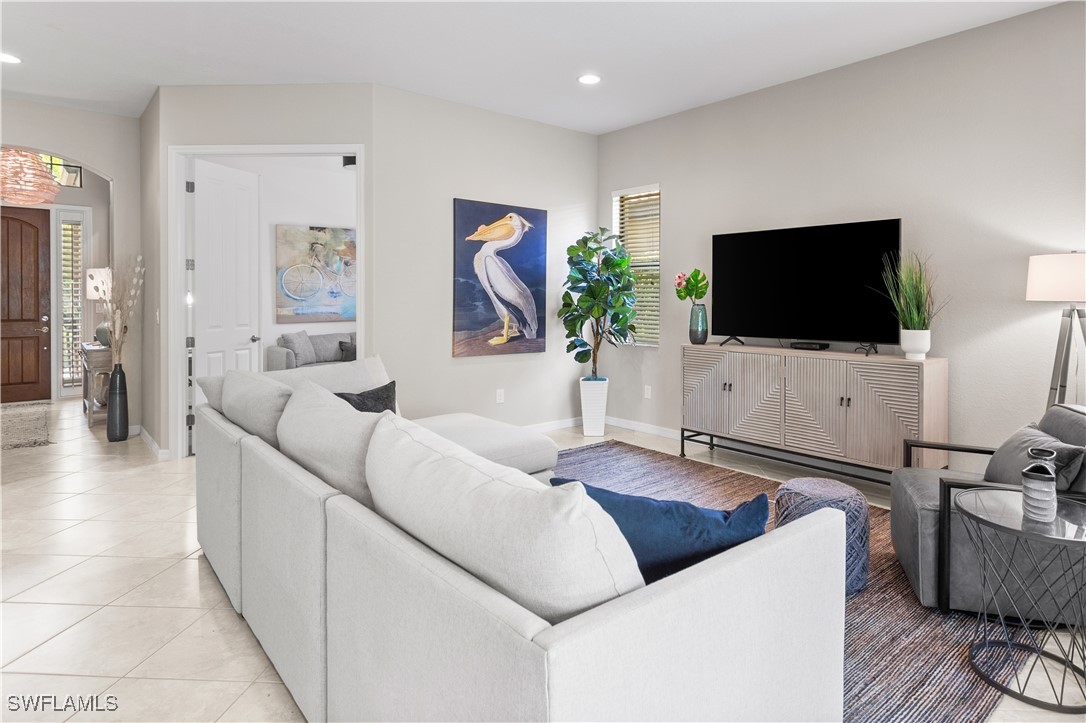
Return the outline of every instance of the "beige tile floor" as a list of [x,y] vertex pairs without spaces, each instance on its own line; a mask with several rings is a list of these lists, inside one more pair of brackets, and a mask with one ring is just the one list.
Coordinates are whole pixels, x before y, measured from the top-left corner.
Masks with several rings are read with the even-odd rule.
[[[230,721],[296,721],[303,718],[243,619],[233,612],[216,577],[199,550],[195,535],[194,459],[158,463],[140,439],[108,444],[103,423],[87,429],[79,400],[55,404],[51,420],[51,446],[0,452],[2,555],[2,656],[3,720]],[[115,695],[118,709],[111,713],[17,713],[6,711],[9,695],[96,695]],[[688,457],[781,481],[810,474],[808,469],[691,444]],[[613,439],[677,455],[677,440],[611,427],[604,438],[584,438],[578,428],[549,432],[562,449]],[[989,721],[1082,721],[1081,716],[1057,716],[1006,697]],[[879,507],[890,505],[887,487],[848,479]]]
[[[103,422],[88,430],[79,400],[55,403],[50,421],[52,446],[0,452],[2,552],[2,640],[0,644],[3,720],[230,721],[299,721],[304,720],[244,620],[233,611],[196,541],[194,459],[158,463],[140,438],[108,444]],[[117,696],[115,713],[25,713],[8,711],[8,696],[94,696]]]

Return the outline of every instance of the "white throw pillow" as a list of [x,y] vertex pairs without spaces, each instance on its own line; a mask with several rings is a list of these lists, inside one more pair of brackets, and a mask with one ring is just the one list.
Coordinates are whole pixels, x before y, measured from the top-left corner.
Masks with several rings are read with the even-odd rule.
[[278,448],[276,429],[282,412],[293,391],[291,387],[259,373],[230,370],[225,375],[222,391],[222,406],[224,415],[238,426],[252,434],[256,435],[272,446]]
[[280,418],[277,429],[280,451],[328,484],[373,510],[373,502],[366,480],[366,458],[371,436],[381,415],[357,411],[347,402],[326,389],[312,382],[305,382],[295,390]]
[[377,512],[425,544],[534,613],[553,624],[645,585],[632,551],[612,518],[587,494],[579,482],[552,488],[520,471],[484,459],[414,423],[387,412],[382,415],[370,440],[366,477]]
[[208,403],[216,412],[223,413],[223,403],[222,398],[223,392],[224,376],[219,375],[217,376],[205,376],[197,378],[196,380]]

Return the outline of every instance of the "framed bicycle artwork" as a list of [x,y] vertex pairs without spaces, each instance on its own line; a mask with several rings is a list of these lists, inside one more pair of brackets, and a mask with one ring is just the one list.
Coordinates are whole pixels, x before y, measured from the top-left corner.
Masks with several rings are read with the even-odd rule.
[[356,320],[357,249],[355,229],[296,225],[276,225],[276,323],[306,323]]

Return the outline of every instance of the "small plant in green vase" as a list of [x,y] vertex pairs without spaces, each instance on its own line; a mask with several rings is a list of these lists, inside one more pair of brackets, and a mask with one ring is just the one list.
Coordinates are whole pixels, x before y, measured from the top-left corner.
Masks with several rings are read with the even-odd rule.
[[936,306],[934,288],[935,275],[929,268],[927,259],[922,259],[916,252],[897,258],[890,254],[884,257],[883,279],[886,286],[886,295],[890,299],[901,328],[900,346],[908,359],[923,360],[930,349],[930,332],[932,320],[942,309],[945,303]]
[[700,269],[694,268],[690,274],[680,273],[676,276],[675,283],[676,296],[681,300],[689,299],[692,305],[690,314],[689,333],[689,339],[692,344],[705,344],[708,337],[708,326],[705,305],[697,302],[706,296],[709,286],[709,280]]
[[601,227],[598,231],[587,233],[567,249],[567,262],[569,269],[558,317],[563,323],[568,341],[566,351],[572,353],[578,363],[591,363],[591,374],[582,378],[580,383],[584,432],[587,437],[603,435],[606,406],[607,378],[598,376],[598,357],[603,341],[615,346],[633,343],[635,330],[635,277],[629,266],[629,257],[618,236]]

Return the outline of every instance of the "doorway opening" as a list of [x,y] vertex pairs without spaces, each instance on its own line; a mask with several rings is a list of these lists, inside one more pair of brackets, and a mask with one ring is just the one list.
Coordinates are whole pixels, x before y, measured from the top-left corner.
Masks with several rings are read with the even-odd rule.
[[[306,329],[307,323],[283,325],[283,317],[277,313],[277,294],[283,278],[276,257],[276,229],[289,224],[317,227],[349,227],[357,240],[359,260],[363,249],[363,164],[345,165],[343,156],[362,158],[363,146],[235,146],[169,147],[168,331],[167,368],[170,390],[168,409],[169,457],[183,457],[194,453],[192,432],[196,407],[206,401],[195,379],[235,371],[263,371],[266,347],[275,345],[280,334]],[[362,270],[354,269],[358,274],[354,291],[359,301],[354,319],[320,323],[310,332],[355,331],[362,344]]]
[[[111,232],[112,180],[76,162],[34,149],[26,149],[39,156],[61,186],[53,203],[29,205],[3,204],[0,255],[3,285],[0,333],[3,360],[0,401],[35,401],[84,395],[82,345],[94,340],[94,329],[102,317],[102,309],[86,297],[85,276],[87,269],[109,266]],[[93,388],[90,397],[92,405],[95,397]]]

